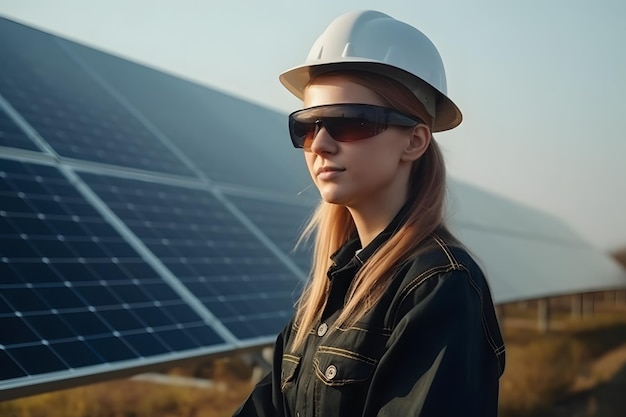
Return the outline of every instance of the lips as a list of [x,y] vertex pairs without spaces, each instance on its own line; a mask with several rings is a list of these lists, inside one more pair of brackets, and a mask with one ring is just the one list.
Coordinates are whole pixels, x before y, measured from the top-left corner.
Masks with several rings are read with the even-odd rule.
[[326,166],[324,166],[317,169],[316,175],[320,175],[321,173],[332,172],[341,172],[346,170],[338,167]]
[[342,174],[346,170],[338,167],[328,166],[323,166],[318,169],[316,173],[316,178],[321,181],[331,181]]

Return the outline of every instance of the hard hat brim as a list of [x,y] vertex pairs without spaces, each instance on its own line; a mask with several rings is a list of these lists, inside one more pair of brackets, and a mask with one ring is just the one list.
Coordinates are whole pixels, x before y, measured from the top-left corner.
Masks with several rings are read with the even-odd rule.
[[433,132],[439,132],[452,129],[462,123],[462,113],[455,103],[444,94],[425,81],[406,71],[379,61],[371,60],[365,60],[361,59],[355,60],[344,60],[340,62],[329,62],[317,64],[306,64],[294,67],[280,74],[279,79],[285,88],[302,101],[305,88],[313,77],[324,73],[345,70],[353,70],[373,72],[396,80],[400,82],[412,91],[420,84],[428,86],[435,92],[436,108],[434,118]]

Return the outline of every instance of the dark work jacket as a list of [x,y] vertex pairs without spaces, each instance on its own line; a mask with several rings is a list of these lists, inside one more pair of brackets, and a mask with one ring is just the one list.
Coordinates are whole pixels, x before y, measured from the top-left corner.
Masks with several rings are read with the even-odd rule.
[[505,350],[488,286],[480,269],[464,249],[448,244],[436,232],[429,237],[427,250],[399,268],[381,300],[354,326],[337,328],[333,324],[342,310],[350,284],[355,274],[376,249],[389,238],[402,222],[404,208],[385,230],[360,252],[358,238],[348,242],[332,257],[334,264],[328,272],[330,286],[327,304],[320,320],[310,330],[305,346],[296,350],[292,350],[292,340],[299,329],[293,321],[280,333],[275,344],[273,370],[258,383],[249,397],[233,415],[240,417],[287,417],[462,416],[488,417],[497,415],[499,377],[503,373]]

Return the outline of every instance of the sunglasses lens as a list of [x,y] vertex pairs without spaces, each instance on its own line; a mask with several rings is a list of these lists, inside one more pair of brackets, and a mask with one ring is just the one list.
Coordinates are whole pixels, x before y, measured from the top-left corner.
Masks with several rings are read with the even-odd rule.
[[323,124],[332,138],[339,142],[350,142],[365,139],[376,135],[384,129],[384,125],[362,118],[329,118],[323,120]]
[[290,124],[290,133],[294,146],[301,148],[309,148],[318,131],[318,127],[325,127],[329,135],[335,140],[339,142],[350,142],[365,139],[376,135],[385,129],[385,125],[359,118],[324,118],[314,122],[301,122],[292,120]]
[[290,118],[290,133],[293,145],[298,148],[308,148],[308,146],[305,146],[305,142],[310,142],[314,137],[316,133],[317,127],[315,122],[304,122],[295,120],[294,118]]
[[372,105],[358,104],[338,104],[336,105],[327,105],[314,107],[294,112],[289,117],[289,126],[292,143],[297,148],[309,149],[319,130],[323,127],[334,140],[340,142],[351,142],[366,139],[377,135],[384,131],[391,124],[402,126],[413,126],[420,121],[400,114],[390,109]]

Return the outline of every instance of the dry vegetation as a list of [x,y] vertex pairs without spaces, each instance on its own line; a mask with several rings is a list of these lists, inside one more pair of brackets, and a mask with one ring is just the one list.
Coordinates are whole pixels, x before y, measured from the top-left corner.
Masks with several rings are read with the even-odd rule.
[[221,382],[210,388],[198,388],[186,386],[167,385],[158,383],[133,380],[118,380],[38,395],[0,403],[0,417],[216,417],[229,416],[251,389],[250,372],[242,372],[243,363],[236,358],[228,358],[213,361],[208,367],[205,361],[187,369],[177,368],[169,371],[171,375],[190,375],[198,373],[208,375]]
[[[536,330],[535,303],[507,305],[502,311],[507,349],[507,368],[501,383],[500,417],[623,417],[626,413],[626,316],[626,304],[605,303],[612,298],[600,295],[595,305],[595,316],[572,320],[567,304],[553,300],[552,305],[556,310],[552,317],[553,330],[544,335]],[[212,417],[229,416],[251,389],[250,371],[240,359],[236,357],[195,364],[190,368],[169,370],[173,375],[208,376],[221,383],[209,388],[194,388],[131,380],[120,380],[34,396],[0,403],[0,417]]]
[[113,382],[104,383],[30,397],[0,404],[0,416],[5,417],[155,417],[213,417],[230,416],[241,399],[241,393],[250,390],[250,384],[233,385],[232,389],[222,390],[169,386],[140,381],[121,380]]
[[[522,308],[515,305],[507,306],[503,327],[507,344],[507,368],[501,382],[500,417],[622,417],[626,415],[626,330],[626,304],[608,305],[596,303],[596,312],[593,317],[572,319],[569,310],[563,307],[552,316],[551,322],[554,329],[544,334],[538,332],[533,325],[536,321],[534,302]],[[520,321],[519,316],[527,318]]]

